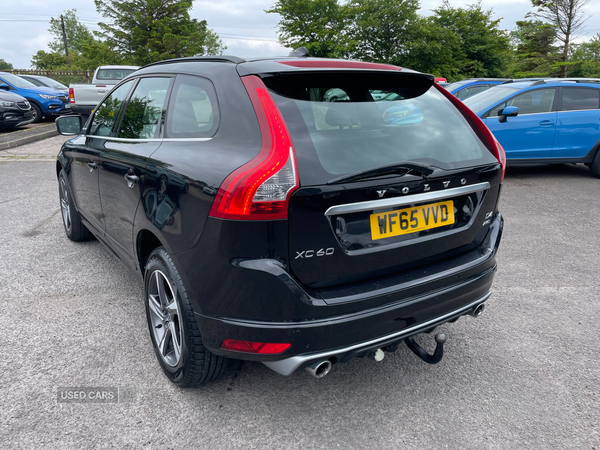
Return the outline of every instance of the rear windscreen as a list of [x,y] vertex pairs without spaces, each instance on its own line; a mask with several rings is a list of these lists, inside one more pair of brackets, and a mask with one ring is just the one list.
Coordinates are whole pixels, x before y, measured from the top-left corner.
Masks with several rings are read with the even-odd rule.
[[424,78],[412,75],[337,74],[286,75],[263,79],[283,114],[291,134],[297,157],[301,181],[304,186],[325,183],[333,178],[387,164],[411,161],[422,162],[441,169],[453,169],[491,163],[496,161],[458,110]]
[[96,75],[96,80],[121,80],[128,76],[128,75],[132,73],[137,69],[100,69]]

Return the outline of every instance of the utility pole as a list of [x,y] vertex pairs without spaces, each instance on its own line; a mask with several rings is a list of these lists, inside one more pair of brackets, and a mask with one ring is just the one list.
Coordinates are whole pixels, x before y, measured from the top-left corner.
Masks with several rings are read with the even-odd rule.
[[66,33],[64,19],[63,15],[61,14],[60,19],[61,17],[61,22],[63,38],[65,51],[69,69],[71,68],[71,64],[69,56]]

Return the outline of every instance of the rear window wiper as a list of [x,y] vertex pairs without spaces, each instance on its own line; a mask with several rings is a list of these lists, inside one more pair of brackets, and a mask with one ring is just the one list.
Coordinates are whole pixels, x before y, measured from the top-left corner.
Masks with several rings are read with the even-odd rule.
[[427,178],[436,170],[432,166],[422,163],[410,161],[405,162],[384,165],[334,178],[326,183],[327,185],[372,178],[385,175],[395,174],[398,176],[403,176],[409,173],[424,176],[422,177]]

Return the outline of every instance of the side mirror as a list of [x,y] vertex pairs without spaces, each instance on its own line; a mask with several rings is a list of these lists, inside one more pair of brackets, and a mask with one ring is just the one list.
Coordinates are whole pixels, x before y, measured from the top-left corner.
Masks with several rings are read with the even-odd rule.
[[507,117],[513,117],[517,116],[519,112],[519,108],[515,106],[507,106],[500,112],[500,116],[497,120],[501,123],[505,123],[507,121]]
[[6,84],[0,84],[0,89],[2,90],[9,91],[11,87]]
[[58,132],[62,135],[68,136],[72,136],[80,134],[82,128],[81,117],[82,116],[77,115],[73,116],[63,116],[56,119],[55,122]]

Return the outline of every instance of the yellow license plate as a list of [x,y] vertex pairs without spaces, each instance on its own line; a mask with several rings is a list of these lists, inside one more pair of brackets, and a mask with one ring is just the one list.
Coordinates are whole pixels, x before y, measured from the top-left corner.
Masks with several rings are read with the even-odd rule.
[[373,240],[381,239],[415,232],[449,225],[455,223],[453,200],[441,202],[375,214],[370,215],[371,236]]

